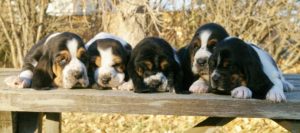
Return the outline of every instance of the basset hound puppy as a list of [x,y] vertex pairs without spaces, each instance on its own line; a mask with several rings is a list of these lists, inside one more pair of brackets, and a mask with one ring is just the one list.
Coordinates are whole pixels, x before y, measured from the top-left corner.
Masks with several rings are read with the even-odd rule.
[[48,35],[42,39],[36,44],[32,46],[32,47],[27,54],[24,59],[24,64],[22,70],[17,79],[16,79],[11,83],[9,83],[9,86],[20,88],[24,88],[47,89],[54,87],[63,88],[86,87],[90,84],[87,75],[86,64],[88,60],[86,55],[86,51],[82,39],[77,35],[73,33],[67,32],[63,32],[61,33],[55,33]]
[[109,88],[114,89],[131,90],[132,87],[127,88],[123,88],[125,83],[129,80],[129,77],[126,68],[127,64],[129,60],[131,51],[132,49],[130,45],[126,41],[119,37],[105,32],[101,32],[96,35],[84,45],[90,58],[89,63],[88,73],[91,84],[93,88],[99,88],[104,89]]
[[214,23],[207,23],[198,28],[192,39],[190,43],[185,46],[178,51],[178,55],[181,63],[183,64],[182,67],[184,73],[183,80],[183,88],[188,88],[190,92],[197,93],[207,93],[209,90],[209,73],[208,60],[209,58],[212,54],[213,50],[218,42],[229,36],[227,32],[221,25]]
[[188,93],[188,90],[183,90],[182,85],[182,72],[179,60],[177,56],[175,51],[168,42],[163,39],[155,37],[147,37],[140,41],[135,47],[132,52],[131,57],[128,64],[128,72],[134,86],[134,92],[138,93],[157,92],[165,92],[170,91],[168,92],[184,93]]
[[285,97],[284,91],[288,91],[293,89],[293,85],[286,81],[282,74],[280,70],[271,56],[266,52],[252,43],[249,43],[235,37],[227,37],[218,43],[212,55],[209,60],[210,77],[210,81],[213,92],[217,93],[228,94],[235,98],[254,98],[265,99],[276,102],[281,102],[286,100],[286,95]]

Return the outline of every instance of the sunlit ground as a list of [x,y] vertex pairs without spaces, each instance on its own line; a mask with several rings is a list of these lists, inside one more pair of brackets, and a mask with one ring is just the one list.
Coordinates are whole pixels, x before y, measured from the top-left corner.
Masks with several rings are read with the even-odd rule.
[[[198,123],[206,118],[201,116],[177,116],[149,115],[135,115],[113,114],[87,113],[63,113],[63,124],[62,129],[63,133],[180,133],[185,131],[191,128]],[[274,122],[268,119],[264,119],[254,118],[250,119],[246,118],[237,118],[225,126],[217,130],[217,133],[263,133],[286,133],[289,132]]]

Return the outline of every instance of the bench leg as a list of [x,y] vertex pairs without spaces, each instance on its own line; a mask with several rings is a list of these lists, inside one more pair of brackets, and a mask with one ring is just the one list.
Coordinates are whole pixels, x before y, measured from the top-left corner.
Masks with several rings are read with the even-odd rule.
[[208,118],[198,124],[191,129],[186,132],[187,133],[214,133],[217,128],[225,125],[230,122],[234,119],[236,118],[232,117],[226,118],[222,117],[208,117]]
[[292,133],[299,133],[300,129],[300,120],[292,120],[276,119],[271,119],[286,129]]
[[0,112],[0,133],[13,133],[13,123],[12,118],[13,120],[12,116],[12,113],[10,112]]
[[45,126],[45,133],[61,133],[61,113],[45,113],[46,117],[45,124],[44,122]]
[[16,115],[14,121],[16,127],[14,127],[14,132],[19,133],[36,133],[41,132],[40,128],[39,128],[42,122],[42,113],[36,112],[15,112],[12,114]]

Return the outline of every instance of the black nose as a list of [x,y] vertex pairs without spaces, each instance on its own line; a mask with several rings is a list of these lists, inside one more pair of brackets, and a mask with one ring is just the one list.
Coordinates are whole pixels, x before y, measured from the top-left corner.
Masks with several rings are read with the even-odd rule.
[[108,84],[111,79],[111,77],[107,76],[103,77],[102,76],[101,80],[103,84]]
[[206,59],[202,58],[198,59],[197,60],[197,64],[202,65],[203,65],[208,61]]
[[83,73],[81,72],[76,72],[75,71],[74,76],[76,79],[81,79],[83,77]]
[[218,81],[220,79],[220,75],[216,74],[215,73],[212,77],[213,82],[214,81]]

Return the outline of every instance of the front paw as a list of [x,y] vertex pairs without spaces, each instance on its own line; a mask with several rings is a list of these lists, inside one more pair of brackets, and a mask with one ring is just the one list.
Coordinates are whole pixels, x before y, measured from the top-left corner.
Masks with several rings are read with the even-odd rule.
[[11,77],[7,77],[5,80],[5,82],[9,87],[16,88],[30,88],[31,84],[31,80],[26,78],[21,78],[17,76],[9,76]]
[[118,85],[118,90],[131,91],[135,88],[134,87],[132,82],[130,79],[130,81],[122,83],[119,87]]
[[196,81],[190,86],[189,91],[193,93],[207,93],[208,92],[208,88],[209,88],[207,84],[206,85],[205,81],[201,80],[198,80]]
[[248,88],[244,86],[239,86],[241,87],[238,87],[232,90],[231,92],[231,96],[234,98],[239,98],[244,99],[251,98],[252,96],[252,91]]
[[286,98],[284,93],[282,89],[275,88],[271,88],[273,89],[270,89],[266,96],[266,99],[274,102],[281,102],[286,101]]

